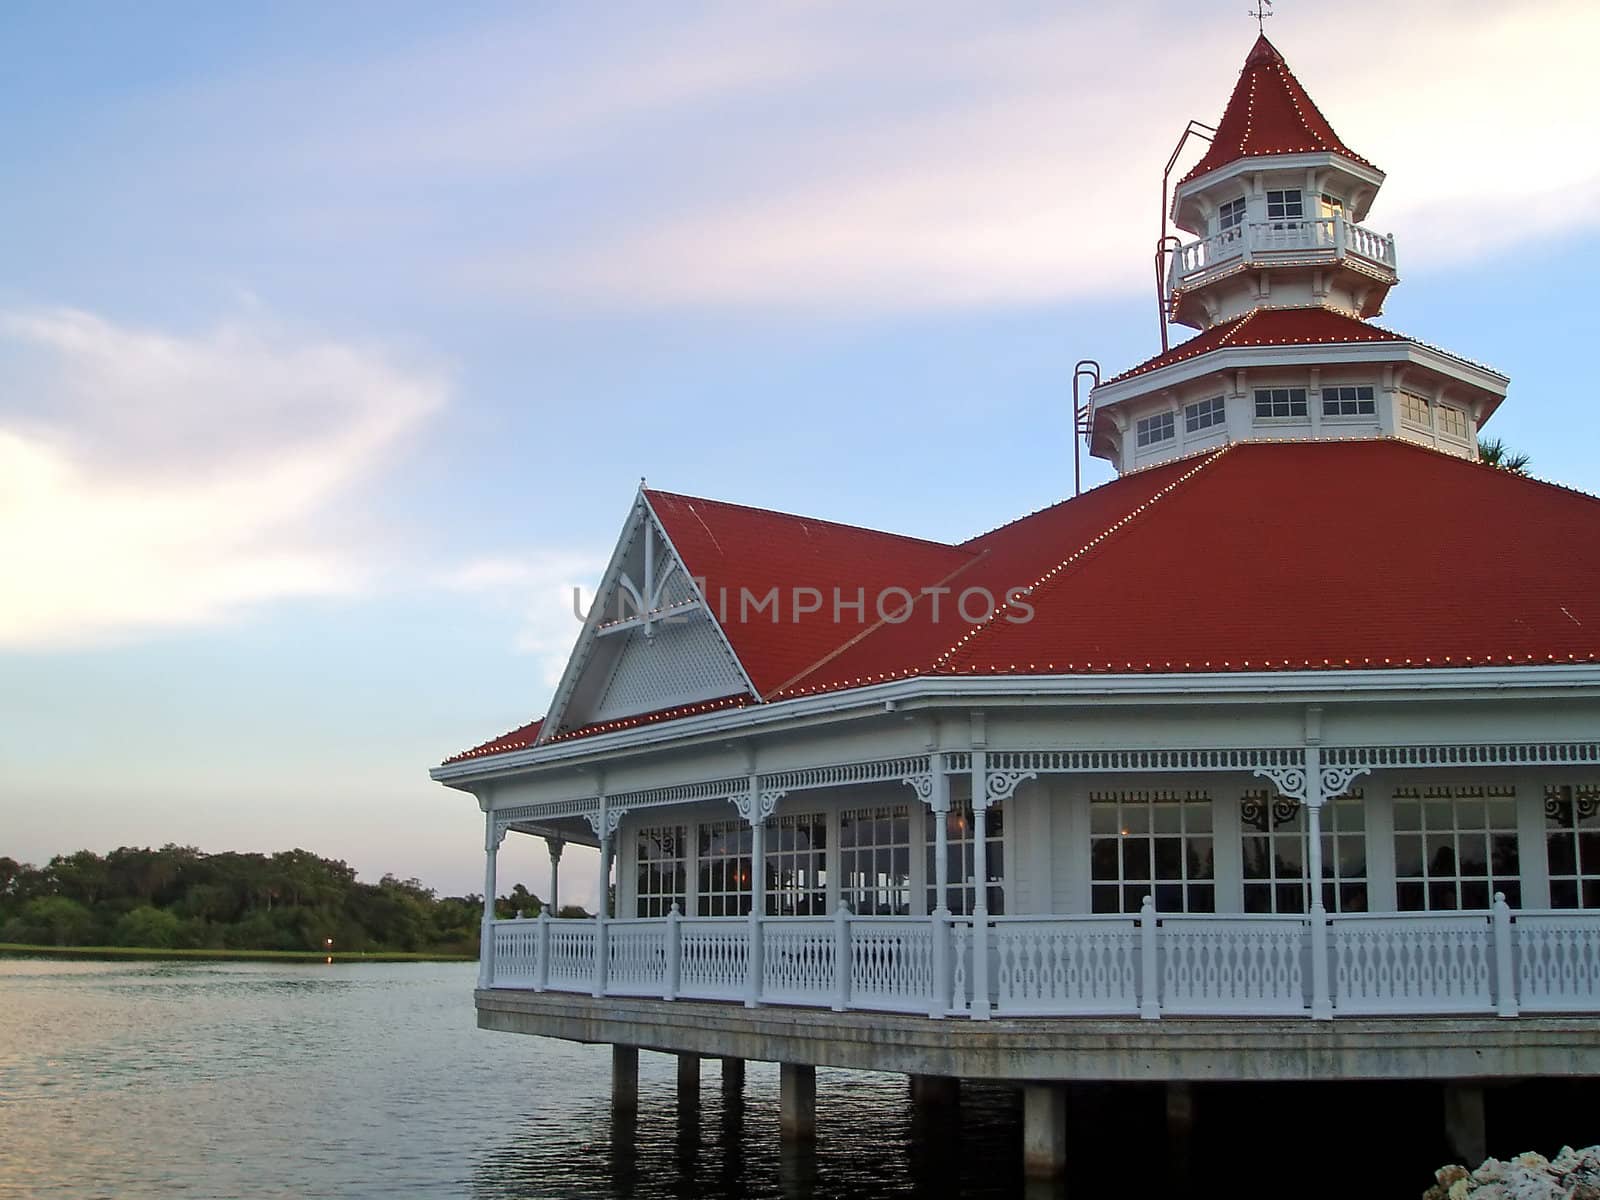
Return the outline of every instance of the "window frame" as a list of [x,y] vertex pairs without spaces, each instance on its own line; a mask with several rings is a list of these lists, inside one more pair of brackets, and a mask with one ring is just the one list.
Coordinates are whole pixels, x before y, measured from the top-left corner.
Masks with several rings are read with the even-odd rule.
[[1136,439],[1136,449],[1145,449],[1152,446],[1157,446],[1176,438],[1176,427],[1175,414],[1170,409],[1137,420],[1135,429]]
[[1191,403],[1184,407],[1185,433],[1190,434],[1197,434],[1218,426],[1226,426],[1226,397],[1220,395]]
[[[636,918],[666,917],[675,903],[680,913],[686,915],[689,875],[689,829],[694,822],[681,822],[638,827],[634,832],[634,887],[633,904]],[[655,841],[660,853],[648,855],[644,853],[646,839]],[[663,885],[675,868],[677,886],[674,890]],[[670,835],[664,843],[661,834]],[[654,886],[645,886],[647,878]],[[671,852],[675,841],[676,853]]]
[[[1251,789],[1240,797],[1240,856],[1243,912],[1248,913],[1307,913],[1310,891],[1306,811],[1303,803],[1263,789]],[[1354,789],[1326,801],[1321,810],[1321,840],[1323,871],[1323,907],[1330,913],[1368,912],[1370,901],[1370,857],[1368,853],[1366,804],[1362,789]],[[1292,844],[1298,856],[1299,875],[1280,874],[1279,847]],[[1266,872],[1253,875],[1252,850],[1267,849]],[[1359,850],[1359,870],[1352,869],[1351,853]],[[1266,844],[1252,848],[1251,842]]]
[[[1364,418],[1375,418],[1377,414],[1376,397],[1376,387],[1371,384],[1341,384],[1322,387],[1321,393],[1322,417],[1332,420],[1360,420]],[[1343,393],[1351,393],[1348,399]]]
[[[1089,868],[1090,912],[1100,914],[1139,913],[1144,895],[1152,896],[1158,911],[1176,913],[1212,913],[1217,911],[1216,835],[1212,796],[1209,790],[1130,789],[1089,792]],[[1177,841],[1178,874],[1162,874],[1162,843]],[[1200,871],[1191,871],[1191,842],[1205,848]],[[1176,814],[1176,834],[1161,817],[1170,810]],[[1142,859],[1146,873],[1142,878],[1136,872]]]
[[[1556,909],[1600,910],[1600,784],[1573,784],[1569,785],[1545,785],[1543,796],[1545,858],[1550,888],[1550,907]],[[1571,870],[1566,869],[1566,860],[1557,861],[1558,839],[1570,838]]]
[[[1289,385],[1285,386],[1257,387],[1252,389],[1253,395],[1254,419],[1259,422],[1284,422],[1309,420],[1310,407],[1308,397],[1309,389],[1304,386]],[[1276,409],[1280,393],[1283,397],[1283,404],[1289,411],[1282,413],[1271,411],[1263,413],[1262,408],[1264,395],[1269,409]]]
[[[1513,908],[1521,903],[1521,869],[1516,787],[1510,785],[1432,785],[1395,788],[1392,799],[1396,912],[1484,911],[1491,907],[1494,894],[1503,891]],[[1462,873],[1462,846],[1481,837],[1484,873]],[[1404,841],[1416,839],[1418,871],[1408,872]],[[1495,852],[1510,846],[1510,867],[1497,870]],[[1433,865],[1447,852],[1453,865],[1448,872]],[[1481,818],[1481,824],[1463,823],[1463,815]],[[1493,818],[1497,808],[1505,819],[1498,825]],[[1441,822],[1448,809],[1449,827]],[[1415,821],[1407,810],[1415,807]]]
[[[1284,230],[1298,227],[1305,219],[1304,188],[1290,188],[1268,189],[1266,193],[1266,208],[1268,222],[1276,229]],[[1279,210],[1274,214],[1274,205]]]

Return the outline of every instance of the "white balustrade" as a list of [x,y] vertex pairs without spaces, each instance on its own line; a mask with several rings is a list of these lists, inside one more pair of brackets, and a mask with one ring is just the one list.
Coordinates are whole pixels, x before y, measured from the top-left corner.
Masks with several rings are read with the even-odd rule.
[[549,922],[549,959],[546,986],[552,990],[588,992],[591,988],[594,980],[595,922],[590,920],[561,919]]
[[833,920],[823,918],[766,918],[763,923],[763,953],[762,998],[769,1003],[826,1006],[832,1003],[836,986],[835,929]]
[[1138,1011],[1139,928],[1135,916],[1063,917],[995,917],[991,943],[995,959],[995,1011],[1007,1015],[1118,1014],[1135,1015]]
[[1162,915],[1158,936],[1159,970],[1162,1012],[1240,1015],[1298,1015],[1308,1010],[1309,921],[1301,916]]
[[1468,1013],[1494,1011],[1491,915],[1485,912],[1389,914],[1385,915],[1346,914],[1332,918],[1333,1002],[1338,1014],[1407,1014],[1437,1012]]
[[527,919],[514,919],[494,922],[493,986],[526,988],[537,986],[540,941],[538,921]]
[[681,921],[678,994],[685,998],[743,1000],[746,990],[750,921],[741,917],[685,918]]
[[[1311,918],[1299,915],[1163,914],[1003,916],[989,919],[989,1002],[1000,1016],[1310,1015]],[[1335,1016],[1453,1013],[1600,1013],[1600,911],[1515,912],[1502,906],[1495,912],[1345,914],[1328,917],[1327,951]],[[831,917],[762,918],[758,1003],[943,1015],[969,1015],[974,1011],[973,922],[968,916],[947,918],[948,951],[936,957],[936,923],[925,917],[856,917],[843,910]],[[746,1001],[752,924],[746,917],[607,920],[604,971],[606,995]],[[515,919],[493,923],[494,986],[589,993],[595,984],[596,921]]]
[[1350,254],[1392,269],[1396,266],[1394,237],[1380,234],[1338,216],[1250,223],[1173,248],[1168,284],[1172,288],[1188,288],[1214,270],[1228,264],[1261,256],[1268,262],[1285,255],[1315,254],[1329,260]]
[[607,920],[606,942],[607,956],[607,993],[619,995],[661,996],[666,985],[667,975],[666,959],[667,931],[665,922],[660,920],[614,920]]
[[928,920],[920,917],[857,918],[850,921],[850,995],[852,1008],[927,1013],[933,993],[933,935]]
[[1517,951],[1517,987],[1522,1012],[1600,1012],[1600,912],[1575,910],[1515,913],[1513,926]]

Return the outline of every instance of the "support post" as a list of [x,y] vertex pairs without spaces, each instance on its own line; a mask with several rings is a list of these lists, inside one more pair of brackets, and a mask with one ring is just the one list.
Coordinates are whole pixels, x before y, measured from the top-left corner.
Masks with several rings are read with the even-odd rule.
[[638,1104],[638,1070],[639,1052],[637,1047],[616,1044],[612,1045],[612,1110],[619,1112],[636,1112]]
[[559,867],[565,843],[562,838],[546,837],[551,867],[551,877],[549,902],[547,906],[553,915],[559,915]]
[[752,1008],[759,1006],[761,1002],[764,960],[762,938],[765,903],[765,821],[760,811],[760,799],[757,789],[757,776],[751,775],[751,906],[749,916],[749,926],[745,1007]]
[[663,1000],[676,1000],[680,982],[681,960],[681,927],[682,915],[675,900],[667,916],[665,955],[665,982]]
[[1141,949],[1141,982],[1140,1015],[1142,1019],[1153,1020],[1160,1018],[1157,945],[1157,916],[1151,895],[1145,894],[1138,917]]
[[1165,1084],[1166,1115],[1168,1148],[1169,1182],[1175,1190],[1181,1189],[1184,1181],[1192,1177],[1192,1156],[1195,1104],[1192,1086],[1188,1081],[1172,1080]]
[[698,1105],[700,1088],[700,1055],[681,1051],[677,1056],[677,1075],[678,1097],[680,1106],[687,1104]]
[[721,1077],[722,1089],[725,1094],[742,1092],[745,1080],[745,1060],[740,1057],[721,1057]]
[[972,910],[973,936],[972,985],[973,994],[971,1015],[974,1019],[987,1020],[991,1015],[989,983],[986,836],[986,825],[988,794],[988,776],[986,752],[975,748],[972,753],[973,864],[972,868],[974,900]]
[[930,807],[935,823],[935,905],[930,916],[932,927],[932,994],[930,998],[929,1017],[937,1019],[944,1018],[950,1005],[952,987],[950,955],[950,910],[948,906],[948,853],[949,783],[941,753],[932,751],[929,761],[931,776]]
[[1027,1083],[1024,1087],[1024,1175],[1034,1179],[1048,1179],[1060,1176],[1066,1169],[1066,1087],[1058,1083]]
[[850,997],[850,983],[852,970],[851,953],[850,923],[851,912],[842,898],[834,916],[834,952],[835,994],[832,1006],[834,1011],[842,1012],[848,1008]]
[[497,883],[497,851],[505,835],[505,828],[497,825],[493,811],[486,809],[484,906],[480,939],[480,965],[478,986],[481,990],[493,987],[494,965],[494,930]]
[[809,1141],[815,1138],[815,1117],[816,1097],[815,1066],[804,1064],[780,1063],[780,1137],[786,1141]]
[[1443,1103],[1446,1140],[1452,1152],[1470,1171],[1481,1164],[1488,1156],[1486,1118],[1483,1087],[1475,1080],[1447,1081],[1443,1089]]
[[920,1108],[954,1108],[959,1104],[960,1088],[960,1078],[952,1076],[913,1074],[908,1077],[911,1102]]
[[1494,896],[1492,915],[1496,968],[1496,989],[1497,1015],[1504,1018],[1517,1017],[1519,1010],[1513,959],[1511,912],[1503,892],[1497,892]]
[[1317,1020],[1332,1020],[1327,914],[1324,903],[1323,860],[1321,834],[1321,812],[1324,796],[1319,746],[1309,739],[1305,750],[1308,882],[1311,890],[1308,907],[1310,927],[1311,977],[1311,1016]]

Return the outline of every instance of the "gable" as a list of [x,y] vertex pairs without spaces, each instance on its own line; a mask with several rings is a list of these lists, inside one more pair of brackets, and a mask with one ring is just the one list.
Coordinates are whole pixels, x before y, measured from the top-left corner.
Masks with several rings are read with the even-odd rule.
[[591,725],[730,696],[753,693],[748,677],[703,601],[699,589],[641,494],[636,501],[596,595],[541,732],[541,741]]

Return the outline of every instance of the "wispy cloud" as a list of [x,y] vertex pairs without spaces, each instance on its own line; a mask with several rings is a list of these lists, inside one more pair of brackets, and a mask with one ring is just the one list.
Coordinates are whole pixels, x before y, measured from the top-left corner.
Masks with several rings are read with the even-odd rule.
[[490,611],[507,616],[516,628],[513,637],[516,652],[536,658],[544,685],[557,686],[581,626],[581,616],[592,602],[594,589],[606,564],[603,556],[567,551],[534,551],[523,554],[495,556],[471,560],[442,574],[435,582],[445,589],[473,596]]
[[259,318],[194,336],[122,326],[85,311],[32,309],[0,313],[0,364],[9,379],[0,403],[0,648],[89,644],[133,630],[214,621],[246,605],[284,597],[336,594],[361,586],[368,563],[329,530],[330,509],[347,489],[377,471],[405,437],[446,400],[447,382],[435,367],[409,367],[374,349],[293,334]]

